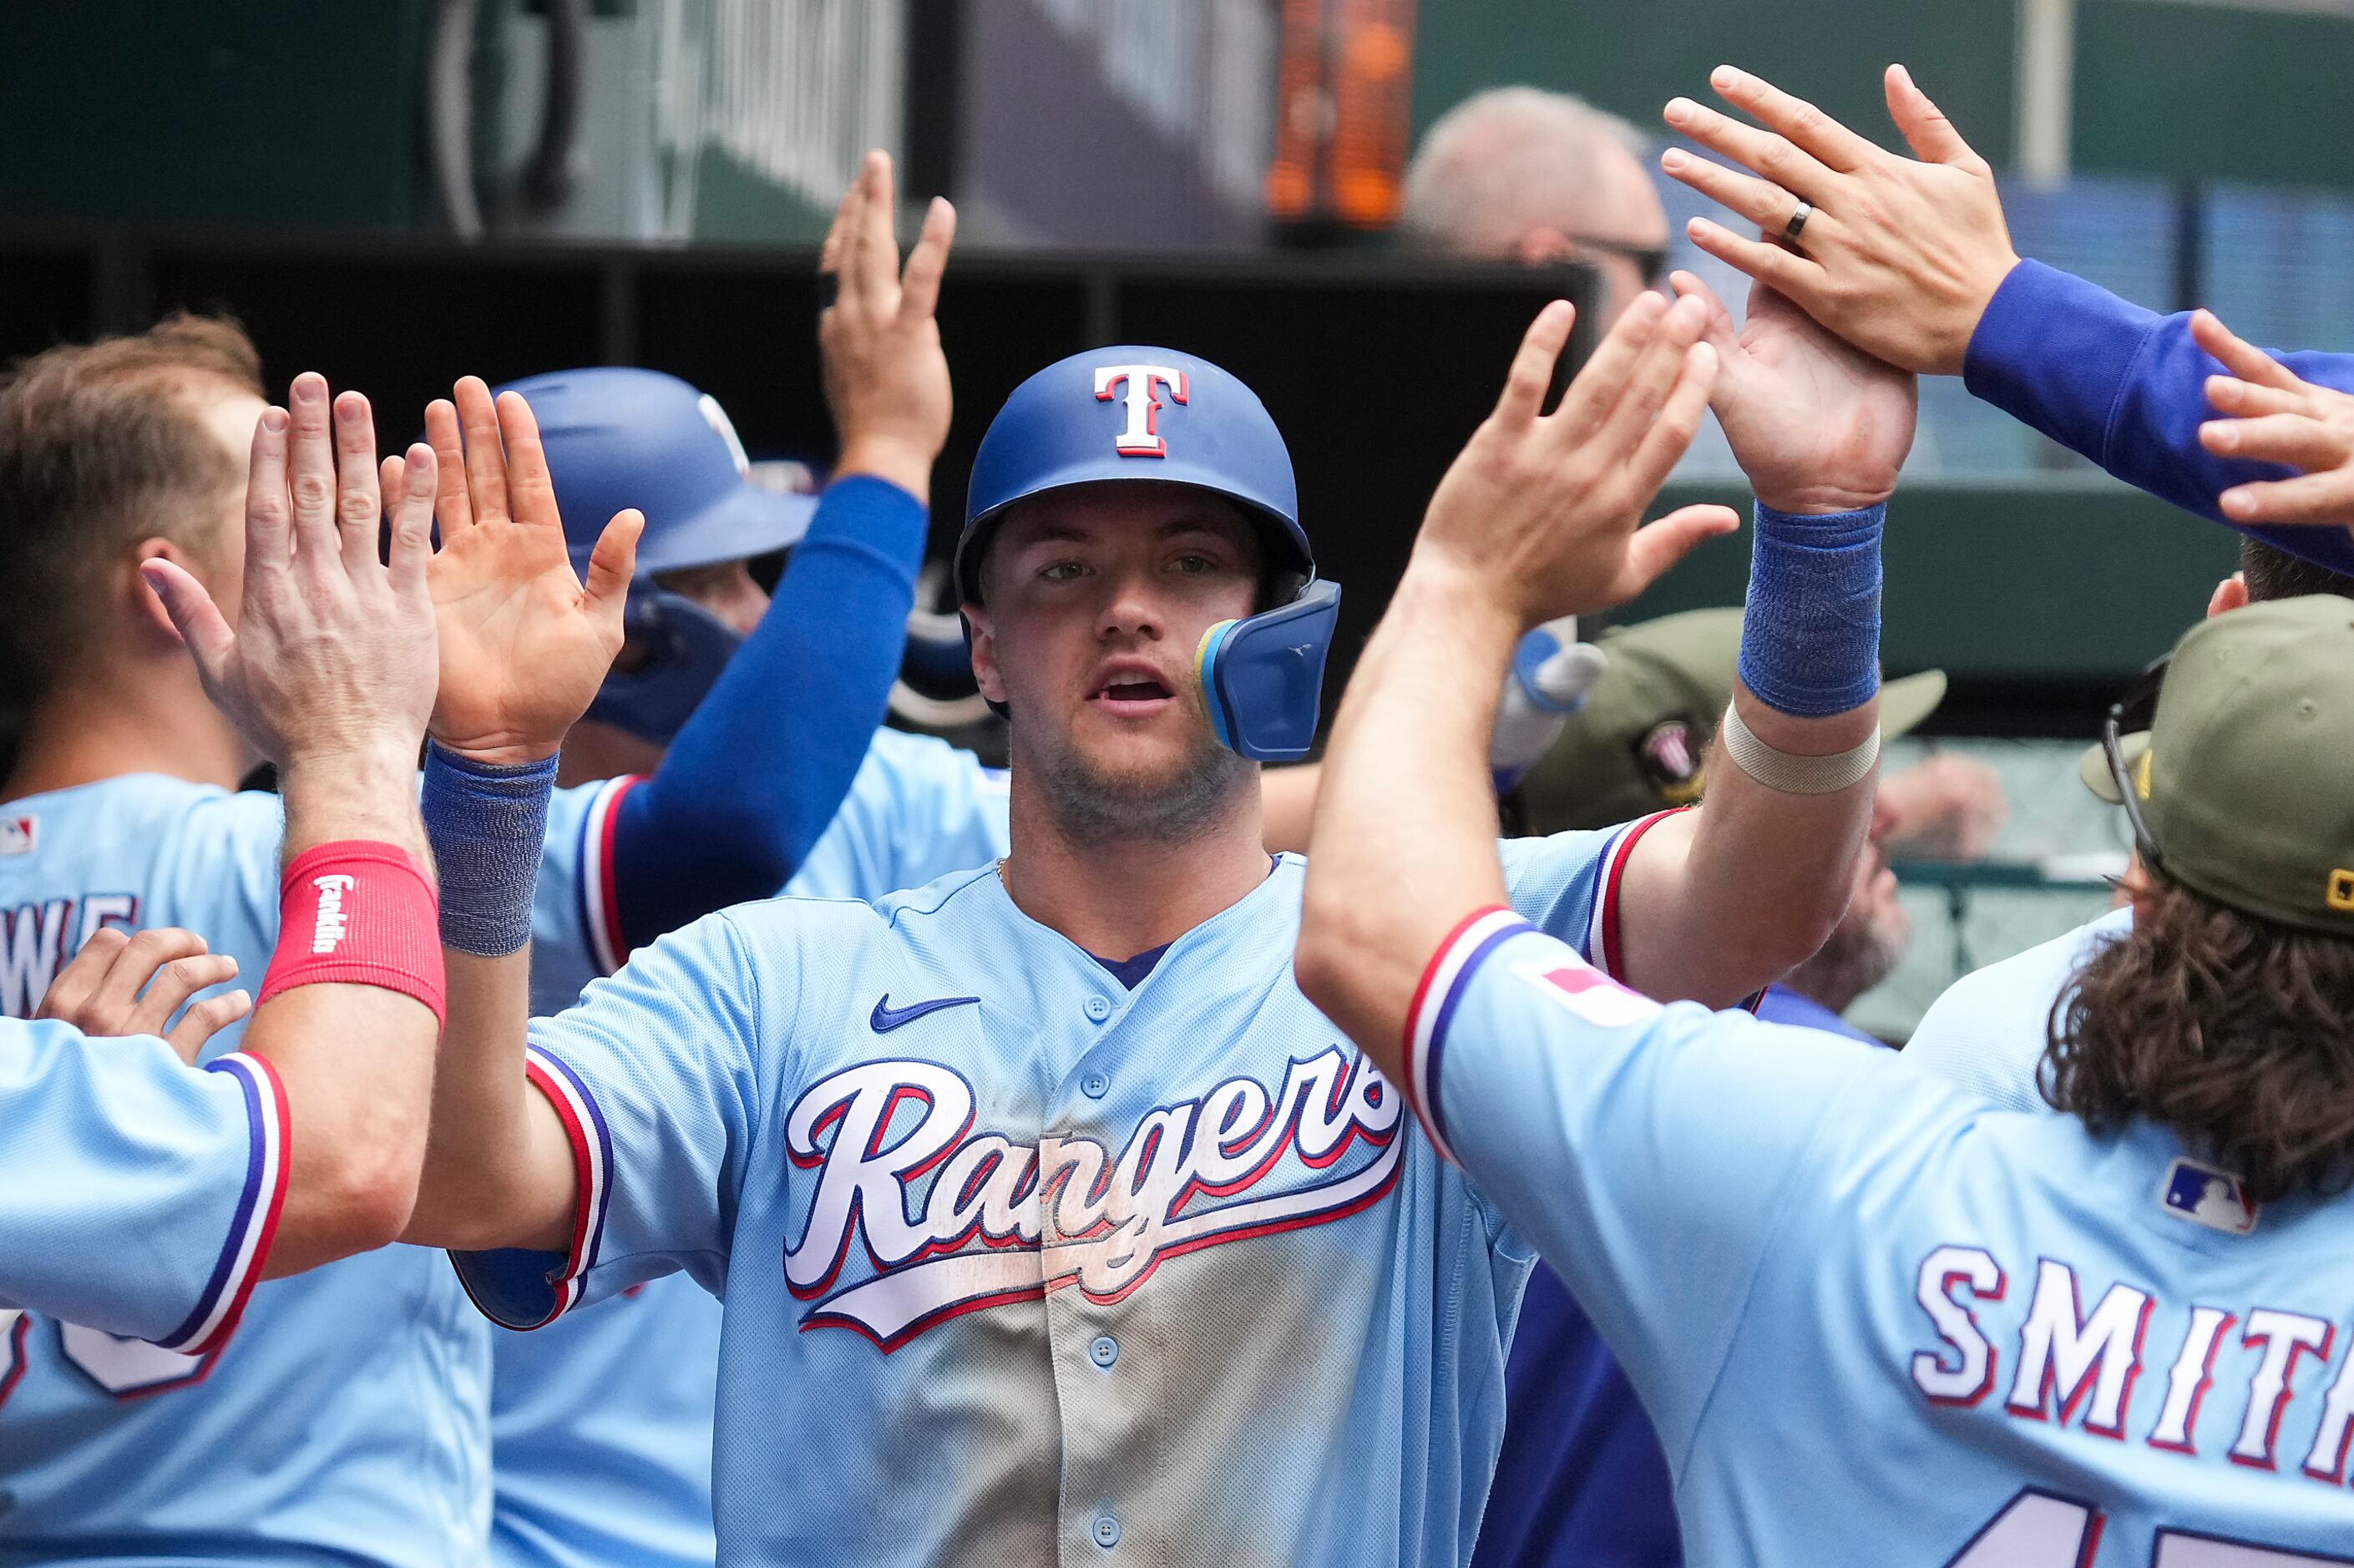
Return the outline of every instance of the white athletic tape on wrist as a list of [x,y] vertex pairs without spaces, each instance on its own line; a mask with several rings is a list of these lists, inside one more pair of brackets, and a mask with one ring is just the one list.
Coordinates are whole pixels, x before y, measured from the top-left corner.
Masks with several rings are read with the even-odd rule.
[[1719,732],[1725,754],[1741,771],[1769,789],[1795,795],[1829,795],[1849,789],[1867,777],[1878,759],[1882,738],[1877,726],[1866,739],[1845,752],[1824,756],[1808,756],[1778,750],[1757,737],[1740,718],[1736,705],[1729,705]]

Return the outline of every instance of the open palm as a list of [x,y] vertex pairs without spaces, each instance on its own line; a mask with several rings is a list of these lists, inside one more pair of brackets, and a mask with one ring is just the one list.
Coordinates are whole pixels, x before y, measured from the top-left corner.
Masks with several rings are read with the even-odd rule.
[[430,565],[429,583],[440,638],[440,678],[429,732],[442,747],[482,762],[511,766],[552,755],[599,688],[623,638],[622,618],[642,515],[627,510],[613,518],[597,542],[584,586],[572,568],[536,423],[522,396],[509,392],[493,402],[483,382],[471,376],[457,383],[454,402],[437,400],[427,409],[427,436],[440,462],[436,513],[442,542]]
[[1782,295],[1764,284],[1752,285],[1745,321],[1736,334],[1723,304],[1699,279],[1679,271],[1672,281],[1679,296],[1702,298],[1711,312],[1704,339],[1715,345],[1722,364],[1712,403],[1734,451],[1761,501],[1780,511],[1817,513],[1857,509],[1887,499],[1913,441],[1917,408],[1917,378],[1872,357],[1833,335]]

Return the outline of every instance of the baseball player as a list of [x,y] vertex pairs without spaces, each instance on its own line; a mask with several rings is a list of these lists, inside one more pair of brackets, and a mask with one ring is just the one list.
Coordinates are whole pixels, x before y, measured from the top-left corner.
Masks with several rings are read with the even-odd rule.
[[[188,567],[236,618],[228,522],[239,491],[216,449],[262,411],[250,347],[227,327],[176,324],[143,337],[35,359],[1,395],[14,451],[0,444],[0,483],[30,486],[45,475],[105,475],[106,486],[12,511],[9,524],[29,536],[5,591],[20,603],[50,594],[7,630],[42,672],[5,815],[27,823],[20,853],[0,857],[0,906],[10,924],[7,1012],[29,1006],[49,968],[99,925],[170,923],[198,930],[255,973],[276,940],[278,801],[226,789],[243,765],[240,745],[196,698],[186,658],[160,618],[92,567],[153,552]],[[234,1351],[200,1358],[116,1344],[66,1323],[28,1335],[25,1370],[1,1413],[1,1552],[135,1561],[226,1538],[242,1561],[349,1559],[396,1567],[484,1562],[488,1552],[487,1331],[440,1258],[393,1247],[256,1290]],[[580,855],[577,831],[543,847],[557,865],[538,880],[574,943],[641,941],[716,904],[775,887],[780,816],[812,842],[832,809],[820,786],[776,788],[761,736],[713,734],[599,819],[593,855]],[[929,305],[953,218],[935,209],[898,288],[885,163],[869,163],[838,221],[858,230],[860,309],[838,318],[825,345],[845,458],[811,531],[864,533],[865,550],[807,566],[897,577],[901,619],[925,528],[918,489],[948,414]],[[549,495],[529,492],[536,514],[519,522],[500,447],[529,409],[470,380],[428,413],[429,440],[442,452],[437,508],[443,535],[542,544],[558,529],[546,581],[578,599]],[[444,625],[445,672],[481,678],[521,667],[511,700],[570,701],[504,646],[462,662]],[[544,821],[535,776],[459,790],[514,797],[469,809],[488,820],[469,839],[502,839],[514,820]],[[300,380],[290,406],[297,450],[329,438],[324,386]],[[448,732],[461,756],[497,764],[514,749],[494,736]],[[877,662],[860,742],[880,712],[891,665]],[[858,752],[812,743],[803,757],[848,756],[832,788],[837,800]],[[226,1490],[205,1482],[231,1454],[245,1482]],[[808,671],[809,685],[863,678],[847,665]],[[133,462],[110,460],[130,429],[146,433]],[[927,403],[905,381],[936,371],[940,396]],[[892,288],[888,309],[864,308],[878,272]],[[168,518],[170,533],[140,541],[147,516]],[[47,651],[32,641],[52,627],[68,641]],[[741,791],[774,789],[753,810]],[[496,617],[489,599],[460,609]]]
[[[249,538],[243,561],[243,635],[207,647],[224,705],[285,772],[285,925],[301,937],[274,956],[239,1050],[190,1066],[204,1044],[250,1009],[244,991],[190,1000],[237,975],[238,963],[186,930],[100,928],[57,976],[30,1022],[0,1021],[0,1402],[23,1376],[35,1313],[56,1316],[96,1345],[143,1341],[162,1351],[207,1357],[228,1339],[256,1281],[391,1243],[404,1224],[417,1186],[443,984],[434,899],[413,791],[413,760],[433,698],[435,633],[426,577],[435,463],[426,448],[387,462],[383,483],[393,501],[389,558],[339,553],[332,527],[307,533],[299,562],[289,554],[285,418],[274,412],[254,433]],[[168,597],[182,591],[167,566],[146,568]],[[333,929],[320,923],[332,891]]]
[[[2093,956],[2133,928],[2130,903],[2064,935],[1960,978],[1931,1004],[1905,1045],[1904,1057],[2014,1111],[2049,1110],[2040,1075],[2052,1023],[2063,998]],[[2354,581],[2250,539],[2243,544],[2243,570],[2219,585],[2207,611],[2211,619],[2257,603],[2320,593],[2354,600]],[[2147,744],[2147,725],[2165,667],[2160,664],[2137,682],[2116,703],[2112,720],[2123,746],[2137,756]],[[2086,753],[2081,771],[2087,788],[2112,804],[2122,804],[2116,786],[2108,776],[2105,743],[2095,743]]]
[[[715,1555],[711,1455],[723,1314],[717,1299],[684,1275],[654,1280],[594,1312],[569,1314],[533,1333],[493,1336],[493,1552],[504,1564],[705,1563]],[[772,702],[779,673],[738,671],[740,621],[768,609],[742,557],[794,539],[795,503],[754,492],[713,430],[726,416],[687,384],[645,370],[563,372],[514,384],[539,418],[558,500],[567,520],[605,516],[627,496],[647,508],[630,619],[645,662],[614,673],[565,744],[565,768],[574,780],[655,765],[680,720],[700,702]],[[840,810],[784,889],[790,895],[874,899],[1001,859],[1010,848],[1007,775],[939,739],[877,729]],[[1523,767],[1561,729],[1596,670],[1594,651],[1575,644],[1574,625],[1536,630],[1506,693],[1518,722],[1499,722],[1495,762]],[[546,938],[554,924],[543,901],[533,974],[534,1012],[557,1012],[592,975],[550,959],[582,948]],[[1289,842],[1304,842],[1313,766],[1268,772],[1263,782],[1269,844],[1278,843],[1278,816],[1293,818]],[[845,606],[780,602],[769,614],[813,618],[831,644],[885,620]],[[552,820],[555,841],[564,842],[567,800],[560,795]],[[593,542],[586,528],[567,521],[577,556]]]
[[[1519,631],[1541,614],[1606,608],[1640,579],[1624,520],[1575,510],[1567,492],[1522,503],[1443,484],[1390,612],[1366,650],[1326,755],[1298,959],[1299,983],[1405,1091],[1426,1133],[1564,1275],[1640,1393],[1670,1457],[1684,1545],[1694,1561],[1776,1564],[2287,1564],[2339,1561],[2354,1527],[2345,1462],[2354,1441],[2354,1357],[2340,1333],[2354,1280],[2353,1169],[2354,816],[2341,776],[2354,744],[2354,606],[2330,597],[2255,606],[2206,621],[2177,648],[2140,761],[2111,752],[2143,840],[2135,935],[2097,959],[2052,1048],[2064,1116],[2008,1116],[1882,1049],[1687,1004],[1660,1005],[1508,907],[1480,764],[1490,692]],[[1825,781],[1820,751],[1735,710],[1709,794],[1739,775],[1801,792]]]
[[[1969,390],[2136,486],[2338,572],[2354,572],[2354,506],[2315,470],[2341,470],[2354,449],[2354,420],[2317,444],[2310,408],[2354,385],[2354,355],[2297,353],[2274,361],[2235,338],[2207,311],[2162,317],[2012,250],[1991,169],[1898,65],[1889,66],[1884,79],[1889,113],[1916,158],[1892,154],[1760,78],[1724,65],[1711,74],[1712,88],[1764,125],[1763,130],[1681,97],[1665,106],[1669,127],[1764,177],[1757,178],[1673,147],[1661,154],[1664,171],[1779,239],[1753,240],[1701,217],[1691,219],[1688,234],[1699,247],[1782,293],[1863,351],[1918,372],[1962,376]],[[2280,418],[2209,429],[2205,383],[2228,372],[2221,413]]]
[[[1236,753],[1313,731],[1315,657],[1331,627],[1331,591],[1315,577],[1281,440],[1255,397],[1218,367],[1172,350],[1120,345],[1053,364],[1016,389],[981,445],[958,564],[982,690],[1011,713],[1013,849],[1005,860],[873,905],[787,899],[726,912],[654,945],[525,1042],[523,965],[463,965],[468,1012],[446,1035],[430,1170],[409,1239],[454,1246],[478,1303],[519,1325],[681,1268],[726,1298],[715,1490],[721,1561],[1034,1562],[1088,1552],[1223,1564],[1460,1561],[1477,1523],[1497,1436],[1502,1351],[1527,1254],[1403,1120],[1401,1100],[1299,995],[1288,975],[1301,863],[1262,849],[1255,769]],[[1520,898],[1532,915],[1665,989],[1728,1002],[1805,954],[1836,918],[1870,809],[1862,784],[1793,804],[1737,788],[1668,821],[1513,846]],[[1691,438],[1714,370],[1700,308],[1652,299],[1628,312],[1550,427],[1585,503],[1635,513]],[[1822,579],[1800,521],[1770,515],[1759,548],[1761,635]],[[1734,519],[1702,508],[1647,531],[1649,573]],[[1450,482],[1511,489],[1532,469],[1483,435]],[[1552,352],[1515,369],[1512,397],[1536,400],[1568,332],[1566,306],[1540,318]],[[1869,577],[1874,520],[1847,516],[1843,566]],[[1727,910],[1723,886],[1753,888],[1755,905]]]
[[[1507,1366],[1507,1421],[1489,1505],[1482,1522],[1474,1568],[1559,1563],[1591,1568],[1646,1568],[1681,1562],[1668,1467],[1648,1417],[1598,1333],[1552,1267],[1539,1264],[1524,1294]],[[1676,613],[1606,631],[1598,641],[1608,667],[1562,735],[1522,781],[1514,800],[1523,831],[1546,833],[1592,828],[1698,801],[1707,782],[1711,743],[1734,690],[1743,614],[1738,607]],[[1894,961],[1908,931],[1882,854],[1892,821],[1889,774],[1878,779],[1872,825],[1850,905],[1823,948],[1757,999],[1756,1015],[1871,1039],[1793,985],[1803,978],[1840,978],[1857,989]],[[1945,675],[1934,670],[1883,683],[1879,717],[1883,740],[1903,734],[1931,714],[1945,691]]]
[[[597,825],[689,728],[721,736],[753,733],[805,772],[810,752],[868,733],[864,752],[825,763],[856,769],[838,813],[796,859],[790,892],[868,899],[995,860],[1008,847],[1005,775],[944,742],[873,726],[906,618],[906,590],[896,570],[875,593],[826,557],[864,569],[875,548],[865,534],[841,526],[809,536],[811,502],[755,485],[717,402],[677,378],[638,368],[594,368],[534,376],[511,385],[535,409],[575,560],[586,561],[598,519],[631,497],[646,511],[622,657],[565,744],[566,783],[615,783],[559,793],[551,808],[535,926],[532,1011],[556,1013],[620,959],[568,889],[595,884],[567,874],[599,853]],[[722,1309],[714,1297],[684,1277],[656,1280],[595,1312],[569,1316],[537,1333],[492,1337],[493,1553],[501,1564],[710,1563],[715,1551],[710,1488]],[[790,546],[795,552],[772,606],[746,568],[746,557]],[[737,755],[738,775],[714,784],[739,793],[762,793],[760,761]]]

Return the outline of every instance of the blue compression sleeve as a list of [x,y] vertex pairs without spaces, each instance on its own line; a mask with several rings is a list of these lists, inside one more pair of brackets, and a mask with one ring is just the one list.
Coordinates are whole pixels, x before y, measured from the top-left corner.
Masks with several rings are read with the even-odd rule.
[[[2293,471],[2277,464],[2216,458],[2198,444],[2197,427],[2215,415],[2205,396],[2205,377],[2223,371],[2190,337],[2188,314],[2159,317],[2087,281],[2031,260],[2021,260],[1999,287],[1968,343],[1963,375],[1967,390],[2095,462],[2119,479],[2216,522],[2219,493],[2237,482],[2287,477]],[[2339,572],[2354,572],[2354,539],[2344,528],[2229,524],[2250,535]],[[2274,356],[2307,381],[2354,393],[2354,355],[2299,352]]]
[[620,800],[614,832],[614,879],[621,933],[632,948],[720,907],[776,895],[832,820],[882,721],[905,647],[907,620],[926,537],[928,512],[919,500],[879,477],[851,474],[827,487],[808,534],[794,549],[771,606],[673,741],[655,774]]

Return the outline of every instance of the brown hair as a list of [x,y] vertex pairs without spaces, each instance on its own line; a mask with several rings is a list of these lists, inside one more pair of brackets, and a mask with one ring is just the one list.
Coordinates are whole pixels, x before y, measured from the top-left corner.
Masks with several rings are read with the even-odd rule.
[[16,696],[36,696],[89,652],[108,579],[122,564],[122,552],[142,538],[160,535],[204,552],[212,541],[195,525],[244,472],[203,425],[189,384],[205,378],[260,397],[260,356],[241,327],[228,320],[175,313],[143,334],[49,349],[18,364],[0,386],[0,675]]
[[2333,595],[2354,599],[2354,578],[2279,548],[2257,538],[2243,536],[2240,546],[2239,567],[2251,603],[2318,595]]
[[2147,870],[2148,892],[2137,899],[2131,931],[2098,951],[2052,1011],[2041,1085],[2046,1100],[2103,1134],[2140,1118],[2170,1126],[2200,1153],[2243,1178],[2251,1199],[2262,1202],[2301,1192],[2334,1194],[2354,1181],[2354,939],[2296,928],[2239,911]]

